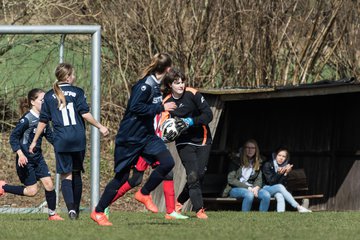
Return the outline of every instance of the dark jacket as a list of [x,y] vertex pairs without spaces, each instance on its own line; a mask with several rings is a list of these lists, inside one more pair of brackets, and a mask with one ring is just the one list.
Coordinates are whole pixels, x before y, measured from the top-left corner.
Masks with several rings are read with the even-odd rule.
[[[51,128],[48,124],[40,136],[35,146],[36,150],[32,155],[29,151],[29,147],[34,137],[39,120],[39,116],[36,116],[33,111],[27,111],[22,117],[16,125],[12,131],[10,137],[10,144],[13,151],[17,152],[20,148],[24,154],[28,159],[29,162],[36,163],[43,159],[41,144],[42,144],[42,137],[45,136],[48,141],[52,144],[54,140],[53,137],[53,133]],[[18,159],[18,155],[16,155],[16,159]]]
[[263,184],[265,185],[269,185],[271,186],[277,184],[283,184],[286,188],[287,182],[287,176],[286,176],[283,174],[277,174],[279,173],[275,172],[275,168],[273,160],[272,160],[265,162],[262,167],[263,179]]
[[148,136],[155,136],[154,121],[155,116],[165,110],[162,104],[162,94],[160,90],[160,84],[155,79],[154,75],[150,75],[139,81],[132,87],[132,90],[123,119],[120,123],[118,132],[116,136],[116,144],[127,142],[144,144],[148,140]]

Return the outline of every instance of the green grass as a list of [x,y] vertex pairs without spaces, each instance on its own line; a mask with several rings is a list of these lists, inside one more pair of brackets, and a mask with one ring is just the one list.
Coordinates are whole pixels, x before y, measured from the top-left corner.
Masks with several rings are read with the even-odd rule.
[[264,213],[256,212],[247,213],[228,211],[221,212],[208,212],[209,220],[196,219],[194,213],[187,213],[191,218],[187,220],[165,220],[163,213],[156,214],[133,212],[111,212],[110,219],[114,226],[108,227],[97,226],[89,217],[89,213],[83,213],[78,221],[71,221],[67,219],[61,222],[48,222],[46,214],[0,214],[1,234],[1,239],[82,239],[157,239],[207,240],[212,239],[329,239],[358,239],[360,231],[360,212],[317,212],[309,214],[300,214],[296,212],[277,213],[273,212]]

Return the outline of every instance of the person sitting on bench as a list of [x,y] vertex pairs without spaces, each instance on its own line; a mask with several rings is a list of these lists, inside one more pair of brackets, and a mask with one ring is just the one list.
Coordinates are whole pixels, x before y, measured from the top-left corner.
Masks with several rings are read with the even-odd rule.
[[300,213],[307,212],[311,212],[311,210],[307,209],[299,204],[294,198],[291,194],[286,188],[287,176],[292,169],[293,165],[289,163],[289,151],[283,147],[279,147],[272,156],[272,160],[267,161],[263,164],[262,169],[264,185],[263,189],[269,192],[271,196],[276,198],[277,204],[277,212],[285,212],[285,200],[293,207],[297,209]]
[[237,167],[231,167],[228,176],[228,183],[223,193],[223,197],[243,198],[242,205],[242,211],[246,212],[251,210],[252,205],[254,197],[257,197],[260,201],[259,211],[263,211],[264,212],[268,211],[269,206],[270,202],[270,193],[262,189],[262,174],[260,169],[262,160],[261,159],[258,145],[256,141],[251,139],[251,140],[246,141],[243,147],[239,149],[239,154],[233,159],[232,164]]

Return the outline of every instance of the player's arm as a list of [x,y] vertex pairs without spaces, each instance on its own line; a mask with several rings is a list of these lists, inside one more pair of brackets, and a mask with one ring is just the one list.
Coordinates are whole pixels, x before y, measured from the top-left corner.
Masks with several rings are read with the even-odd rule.
[[30,153],[34,153],[35,147],[37,142],[39,138],[43,132],[47,125],[47,123],[43,122],[39,122],[37,127],[36,132],[32,141],[32,142],[29,147],[29,151]]
[[153,104],[151,100],[149,103],[149,99],[151,98],[152,93],[151,86],[147,84],[138,84],[140,85],[136,86],[132,89],[132,92],[129,103],[129,110],[133,113],[140,116],[154,116],[166,110],[164,106],[163,106],[160,101],[159,104]]
[[49,121],[51,121],[50,107],[49,106],[47,101],[46,100],[46,95],[45,95],[43,104],[42,104],[40,113],[39,120],[36,130],[36,132],[32,141],[32,142],[29,147],[29,151],[30,153],[34,153],[36,144],[38,140],[44,132],[44,130],[47,126]]
[[48,142],[52,144],[53,146],[54,142],[54,136],[52,128],[48,125],[47,124],[44,135]]
[[193,119],[195,125],[205,125],[209,124],[212,120],[213,119],[213,115],[209,105],[201,93],[197,92],[193,96],[194,101],[197,107],[200,112],[200,114],[199,116],[195,116]]
[[90,124],[99,129],[99,131],[104,135],[102,136],[106,136],[110,133],[109,132],[108,128],[107,128],[100,123],[96,120],[94,118],[90,112],[82,114],[82,117]]
[[195,103],[197,109],[192,110],[194,111],[197,110],[201,113],[199,114],[201,115],[193,117],[191,116],[185,118],[181,118],[175,117],[177,129],[179,133],[180,134],[188,128],[194,125],[206,125],[212,121],[213,117],[212,111],[211,110],[208,104],[205,99],[200,93],[196,91],[193,95],[188,95],[186,96],[191,96],[191,100]]
[[28,160],[27,158],[21,149],[21,147],[20,140],[24,133],[28,128],[29,127],[29,123],[27,118],[22,118],[16,126],[11,133],[10,138],[10,144],[13,151],[17,153],[18,157],[18,165],[21,167],[25,166],[27,164]]
[[109,133],[108,129],[96,120],[94,118],[92,114],[90,113],[88,104],[87,103],[85,94],[83,90],[81,89],[79,89],[78,100],[77,98],[76,104],[76,108],[79,113],[83,118],[86,121],[93,126],[99,129],[103,136],[107,136]]

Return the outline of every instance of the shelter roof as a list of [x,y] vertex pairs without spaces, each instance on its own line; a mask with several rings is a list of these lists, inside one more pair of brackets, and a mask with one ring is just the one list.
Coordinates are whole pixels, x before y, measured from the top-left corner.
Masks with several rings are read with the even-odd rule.
[[360,92],[360,84],[354,80],[356,78],[346,78],[335,81],[331,81],[327,80],[321,81],[311,84],[304,84],[296,86],[267,87],[251,88],[234,88],[212,89],[199,89],[202,94],[218,95],[222,101],[236,101],[241,100],[264,99],[278,98],[299,97],[316,96],[321,95],[340,94],[345,93]]

